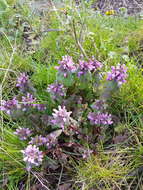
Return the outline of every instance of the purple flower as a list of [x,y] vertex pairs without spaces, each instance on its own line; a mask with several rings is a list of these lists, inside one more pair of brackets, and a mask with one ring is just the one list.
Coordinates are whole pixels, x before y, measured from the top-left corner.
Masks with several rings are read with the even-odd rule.
[[56,134],[53,133],[49,134],[46,138],[46,145],[49,149],[50,148],[57,144],[57,139]]
[[88,118],[90,121],[92,125],[111,125],[113,123],[112,119],[111,114],[105,113],[98,113],[90,112],[88,116]]
[[30,170],[32,166],[32,165],[39,166],[41,164],[43,157],[43,152],[39,150],[39,148],[34,145],[28,145],[26,149],[21,151],[23,154],[24,158],[23,160],[27,163],[28,167],[27,169]]
[[17,80],[17,82],[16,87],[20,87],[18,88],[23,89],[27,86],[29,79],[28,75],[24,74],[26,73],[21,73]]
[[46,137],[42,137],[41,135],[39,136],[37,136],[33,138],[31,138],[31,142],[30,140],[29,144],[35,144],[36,146],[40,146],[46,144],[47,142],[47,138]]
[[105,100],[97,100],[95,101],[97,102],[93,103],[92,108],[100,111],[103,110],[105,110],[107,106],[107,104],[105,104]]
[[66,106],[60,107],[62,106],[58,106],[58,110],[54,109],[54,112],[56,112],[52,114],[53,118],[52,121],[51,119],[52,124],[57,125],[63,129],[64,131],[64,126],[69,125],[70,121],[70,116],[72,112],[67,112],[66,108],[64,107]]
[[119,85],[121,85],[126,82],[127,74],[127,68],[124,64],[122,65],[118,64],[117,66],[112,66],[111,68],[111,72],[108,72],[107,75],[107,80],[111,81],[112,80],[116,81],[118,84]]
[[18,102],[18,101],[15,97],[11,100],[6,101],[4,100],[3,100],[0,107],[0,110],[4,111],[8,114],[11,114],[11,110],[12,112],[13,110],[18,108],[19,107]]
[[73,61],[72,59],[73,58],[67,55],[65,56],[63,56],[61,61],[59,61],[60,66],[57,66],[56,68],[58,71],[63,73],[64,77],[67,77],[69,75],[67,74],[74,73],[76,70],[76,66]]
[[78,67],[78,77],[79,77],[86,74],[87,73],[93,70],[94,69],[94,65],[93,67],[91,60],[90,62],[82,61],[80,59]]
[[100,62],[94,59],[94,57],[91,57],[93,58],[89,60],[90,65],[94,66],[93,67],[93,69],[91,70],[96,71],[102,68],[103,64]]
[[47,137],[40,136],[42,135],[38,136],[37,136],[33,138],[30,139],[32,140],[28,143],[30,144],[38,146],[46,145],[49,149],[50,148],[57,144],[57,138],[60,134],[60,131],[59,134],[56,130],[56,132],[53,132],[46,136]]
[[17,131],[13,133],[15,134],[22,140],[26,140],[32,133],[30,129],[26,128],[20,128],[15,130]]
[[66,94],[66,90],[63,85],[58,83],[53,83],[55,84],[50,84],[47,89],[48,92],[52,94],[51,95],[53,99],[57,99],[61,96],[65,96]]
[[32,94],[28,93],[27,92],[26,96],[22,96],[22,102],[25,107],[34,107],[38,104],[34,104],[35,100],[36,102],[36,98],[34,98]]
[[98,61],[94,59],[94,57],[92,57],[92,60],[91,58],[88,62],[84,61],[79,60],[81,61],[79,61],[78,70],[78,77],[82,76],[80,75],[85,75],[87,73],[92,71],[96,71],[100,69],[101,67],[102,69],[103,64]]

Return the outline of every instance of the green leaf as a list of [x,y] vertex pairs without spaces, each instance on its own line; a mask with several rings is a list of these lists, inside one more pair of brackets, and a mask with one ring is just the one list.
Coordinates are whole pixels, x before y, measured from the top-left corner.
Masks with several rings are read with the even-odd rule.
[[73,85],[74,83],[74,76],[71,74],[70,74],[66,77],[62,76],[64,75],[60,73],[58,73],[57,78],[58,81],[68,87]]
[[4,0],[0,0],[0,11],[5,11],[5,10],[8,6],[6,1]]

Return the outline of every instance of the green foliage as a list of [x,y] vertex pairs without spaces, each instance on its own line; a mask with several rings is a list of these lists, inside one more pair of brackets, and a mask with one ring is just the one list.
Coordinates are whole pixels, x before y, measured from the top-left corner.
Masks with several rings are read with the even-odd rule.
[[0,0],[0,11],[5,11],[5,10],[7,7],[8,6],[6,1],[4,0]]
[[16,70],[20,72],[20,71],[23,72],[27,72],[34,71],[34,63],[31,57],[29,56],[25,57],[21,55],[21,56],[16,53],[13,58],[12,69]]
[[143,107],[142,101],[143,99],[143,77],[141,69],[139,69],[136,65],[131,62],[131,63],[128,64],[128,76],[127,83],[124,85],[122,87],[119,93],[118,94],[114,94],[114,99],[112,103],[112,108],[117,114],[121,112],[131,112],[142,113]]
[[109,58],[109,61],[112,61],[112,57],[110,55],[112,52],[116,54],[115,60],[113,59],[114,63],[116,61],[116,62],[120,61],[121,57],[121,56],[125,51],[126,53],[126,47],[122,46],[124,38],[125,38],[127,34],[131,32],[137,28],[142,24],[142,21],[137,20],[133,17],[129,17],[125,19],[122,17],[113,17],[103,16],[99,14],[95,14],[95,15],[88,18],[87,20],[88,32],[84,43],[85,45],[85,49],[86,49],[90,48],[88,52],[94,54],[100,58],[104,60]]
[[54,81],[56,77],[56,68],[55,70],[54,66],[50,65],[48,67],[44,65],[38,64],[36,65],[36,69],[33,75],[32,76],[32,80],[36,86],[41,88],[43,87],[47,87],[48,85],[49,84],[53,82],[54,82]]
[[[89,57],[93,56],[104,63],[105,72],[112,65],[122,62],[128,66],[128,78],[127,83],[123,85],[119,92],[111,94],[113,97],[112,102],[108,101],[111,107],[111,112],[115,115],[119,116],[119,120],[124,121],[124,123],[118,123],[115,127],[114,133],[120,135],[127,131],[132,134],[130,142],[127,146],[134,146],[133,151],[128,152],[124,151],[126,144],[122,143],[123,147],[121,147],[120,153],[116,152],[109,152],[105,151],[104,147],[98,155],[91,157],[85,162],[79,162],[79,165],[76,167],[78,175],[78,182],[83,185],[85,190],[92,189],[102,189],[111,189],[116,186],[121,188],[120,181],[132,170],[142,165],[143,149],[142,145],[143,141],[143,77],[141,68],[142,58],[142,47],[143,35],[142,31],[143,21],[134,16],[125,17],[119,16],[107,16],[103,15],[97,11],[93,11],[90,7],[93,1],[85,3],[78,7],[66,0],[63,4],[58,4],[56,11],[50,6],[48,11],[36,15],[26,4],[16,0],[0,0],[0,22],[1,26],[0,33],[0,46],[1,50],[0,59],[0,83],[6,77],[2,88],[3,92],[3,98],[12,97],[14,92],[17,95],[17,91],[11,92],[15,83],[15,79],[19,72],[28,72],[38,92],[37,96],[41,101],[46,98],[50,105],[51,100],[46,91],[47,86],[55,81],[56,77],[56,69],[54,68],[63,55],[68,55],[72,56],[76,62],[86,56]],[[25,147],[25,143],[19,140],[13,133],[13,128],[15,128],[15,123],[6,123],[10,118],[4,118],[4,126],[0,132],[1,136],[0,147],[0,168],[8,181],[7,190],[14,190],[18,189],[16,184],[22,179],[25,174],[24,167],[20,150]],[[39,40],[38,46],[34,46],[34,51],[30,52],[25,48],[30,46],[26,43],[27,37],[24,38],[24,28],[26,22],[32,31],[28,31],[29,35],[35,35]],[[86,96],[88,96],[88,84],[84,83],[80,86],[81,90],[86,89]],[[69,86],[73,83],[72,78],[65,80],[65,84]],[[133,160],[128,160],[129,157]],[[83,50],[85,53],[83,56]],[[2,179],[2,174],[0,177]]]
[[77,179],[77,183],[80,183],[82,187],[83,185],[85,190],[96,189],[98,190],[103,189],[111,189],[114,187],[122,187],[125,175],[130,171],[130,165],[128,165],[128,162],[124,162],[124,166],[122,163],[123,157],[122,157],[124,153],[122,151],[122,154],[119,153],[117,154],[111,151],[111,152],[106,151],[108,152],[98,153],[98,154],[94,156],[89,158],[86,162],[80,162],[79,166],[77,166],[77,174],[78,172]]
[[0,151],[0,169],[4,176],[2,174],[0,177],[3,178],[1,177],[7,178],[4,180],[8,180],[8,183],[6,184],[11,184],[12,182],[16,185],[25,173],[24,167],[25,167],[22,160],[22,153],[20,152],[23,148],[24,150],[25,143],[17,138],[18,137],[13,134],[13,130],[8,126],[5,126],[1,129],[0,134],[1,132]]

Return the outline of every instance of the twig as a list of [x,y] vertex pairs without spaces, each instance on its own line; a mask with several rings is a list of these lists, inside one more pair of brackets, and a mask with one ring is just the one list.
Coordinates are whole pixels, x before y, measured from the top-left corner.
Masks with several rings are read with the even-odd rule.
[[43,184],[43,183],[35,173],[31,171],[32,174],[36,177],[43,187],[44,187],[48,190],[50,190],[47,186]]
[[82,186],[82,190],[85,190],[85,182],[83,182]]
[[60,185],[63,172],[63,164],[62,166],[61,171],[58,183],[57,188],[57,190],[59,189],[59,185]]
[[0,70],[5,71],[7,71],[15,73],[17,72],[11,69],[0,68]]
[[73,32],[75,40],[76,43],[78,47],[84,56],[85,57],[88,59],[88,57],[85,51],[79,41],[77,35],[75,25],[75,23],[74,18],[72,24],[73,28]]

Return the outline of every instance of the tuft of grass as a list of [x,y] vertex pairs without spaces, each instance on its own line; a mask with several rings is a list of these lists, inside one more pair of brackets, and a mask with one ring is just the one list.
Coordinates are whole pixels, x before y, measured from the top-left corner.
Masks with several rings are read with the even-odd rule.
[[108,189],[119,188],[119,189],[123,186],[126,181],[125,176],[127,175],[131,168],[129,162],[128,163],[129,160],[125,162],[124,158],[125,152],[123,151],[119,152],[121,151],[113,150],[115,151],[107,151],[101,152],[98,154],[89,158],[86,162],[80,162],[78,166],[76,167],[78,175],[77,174],[77,179],[76,183],[81,185],[86,190],[95,189],[99,190]]
[[4,181],[7,181],[6,186],[9,185],[11,186],[12,183],[16,185],[14,186],[15,188],[17,183],[18,185],[19,180],[23,178],[23,177],[26,173],[25,169],[25,166],[23,162],[23,159],[21,151],[25,147],[25,143],[22,141],[18,139],[18,137],[13,134],[13,130],[9,127],[8,126],[4,126],[3,130],[0,131],[1,135],[0,146],[0,168],[1,172],[0,179],[3,180],[3,184],[4,186]]
[[[136,16],[131,16],[126,18],[122,17],[106,16],[91,10],[90,6],[84,5],[78,7],[66,0],[62,6],[66,8],[64,11],[59,8],[55,11],[51,8],[46,14],[44,11],[42,17],[34,14],[24,3],[21,7],[20,1],[16,0],[7,0],[5,1],[0,1],[0,20],[1,24],[0,43],[1,52],[0,61],[0,81],[2,81],[5,74],[8,71],[3,88],[3,99],[13,96],[15,92],[11,91],[15,84],[14,81],[19,72],[27,72],[32,75],[31,79],[39,93],[38,95],[41,99],[47,97],[47,102],[52,101],[45,91],[46,87],[51,83],[55,81],[56,73],[54,66],[61,57],[67,54],[73,56],[74,60],[82,59],[82,52],[77,42],[78,41],[85,52],[90,57],[94,55],[96,59],[103,62],[106,68],[119,62],[125,62],[129,68],[128,73],[129,74],[128,81],[121,89],[119,93],[114,95],[111,105],[112,108],[111,113],[121,117],[125,123],[121,125],[115,126],[115,133],[120,135],[128,130],[131,135],[131,139],[122,145],[106,146],[111,150],[108,151],[103,148],[97,155],[93,156],[84,162],[80,161],[78,166],[76,166],[77,176],[76,184],[80,184],[78,189],[91,190],[89,189],[109,190],[116,188],[121,189],[127,186],[128,174],[133,170],[142,166],[143,150],[143,113],[143,77],[141,67],[138,58],[142,53],[142,42],[143,38],[142,31],[143,20],[139,20]],[[14,190],[18,189],[18,182],[21,182],[26,174],[24,168],[25,164],[23,164],[21,150],[25,147],[25,143],[21,141],[12,133],[16,123],[7,123],[10,118],[4,118],[4,127],[0,132],[1,136],[0,145],[0,168],[1,172],[0,179],[7,182],[6,188],[9,190]],[[23,31],[26,22],[31,29],[29,36],[36,35],[41,40],[38,46],[35,47],[34,52],[29,54],[24,48],[27,44],[24,44]],[[75,24],[76,32],[76,40],[75,37],[73,23]],[[55,29],[55,31],[46,31],[48,29]],[[132,60],[132,56],[138,59]],[[17,8],[12,8],[14,4]],[[10,62],[11,57],[13,57],[11,63]],[[129,152],[130,146],[132,151]],[[40,29],[43,27],[45,31]],[[125,43],[125,38],[128,38]],[[138,185],[136,182],[136,189]]]

